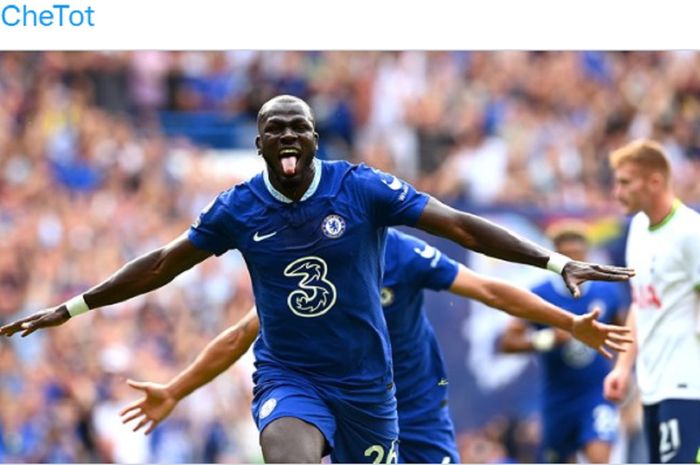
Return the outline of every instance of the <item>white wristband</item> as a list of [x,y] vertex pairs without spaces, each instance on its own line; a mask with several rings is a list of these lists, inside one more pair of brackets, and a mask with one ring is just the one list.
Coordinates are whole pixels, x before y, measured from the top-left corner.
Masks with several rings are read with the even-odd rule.
[[547,328],[536,331],[530,336],[530,340],[534,349],[540,352],[547,352],[553,349],[555,345],[556,341],[556,337],[555,330],[551,328]]
[[71,317],[77,316],[90,310],[84,299],[83,295],[79,295],[74,297],[65,303],[68,312]]
[[547,269],[556,273],[560,274],[567,263],[571,261],[570,258],[562,254],[557,253],[553,253],[549,258],[547,265]]

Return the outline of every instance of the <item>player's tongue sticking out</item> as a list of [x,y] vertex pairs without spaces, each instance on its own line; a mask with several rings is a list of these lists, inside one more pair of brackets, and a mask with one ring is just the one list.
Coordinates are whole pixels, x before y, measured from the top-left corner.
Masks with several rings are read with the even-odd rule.
[[286,176],[293,176],[296,172],[296,167],[298,158],[295,156],[286,156],[281,159],[282,168],[283,172]]

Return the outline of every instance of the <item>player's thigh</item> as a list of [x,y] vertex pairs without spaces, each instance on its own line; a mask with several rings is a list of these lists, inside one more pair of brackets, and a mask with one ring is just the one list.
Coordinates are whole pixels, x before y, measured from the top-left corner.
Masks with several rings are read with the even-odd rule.
[[582,411],[581,422],[581,426],[577,443],[579,449],[584,452],[590,462],[595,463],[608,462],[612,444],[616,441],[618,435],[619,421],[619,416],[617,408],[612,404],[602,399],[597,399]]
[[393,400],[370,405],[359,405],[344,401],[332,403],[336,421],[336,432],[331,457],[332,463],[397,463],[399,450],[398,439],[398,420],[395,401]]
[[549,463],[563,463],[568,461],[570,457],[574,456],[577,450],[577,434],[580,428],[580,417],[578,412],[573,410],[556,409],[552,409],[542,413],[542,439],[539,450],[538,456],[538,461]]
[[700,450],[700,400],[676,399],[663,400],[658,404],[657,433],[658,439],[656,445],[659,461],[663,463],[696,463]]
[[405,421],[400,418],[399,423],[399,442],[400,446],[399,463],[460,463],[460,458],[455,438],[454,429],[452,422],[449,416],[448,409],[444,407],[434,415],[429,415]]
[[332,447],[336,428],[335,419],[328,406],[316,391],[306,386],[302,386],[291,383],[265,383],[262,387],[256,386],[252,409],[253,416],[260,432],[260,442],[266,462],[275,461],[281,456],[283,462],[305,462],[312,459],[318,463],[325,452]]

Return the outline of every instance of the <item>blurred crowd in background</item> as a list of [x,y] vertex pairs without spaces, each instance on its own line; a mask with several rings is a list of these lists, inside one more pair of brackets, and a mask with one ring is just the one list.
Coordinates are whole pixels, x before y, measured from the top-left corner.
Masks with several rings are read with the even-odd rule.
[[[66,300],[105,278],[125,262],[182,234],[214,195],[247,177],[240,172],[211,169],[213,156],[252,150],[257,109],[271,96],[287,92],[306,99],[315,111],[321,158],[361,161],[401,176],[440,199],[479,208],[501,206],[509,209],[615,214],[607,152],[634,137],[650,136],[662,142],[672,159],[676,192],[690,206],[700,202],[700,54],[696,52],[187,52],[145,51],[141,52],[84,52],[0,53],[0,323]],[[0,341],[0,462],[256,462],[261,460],[250,412],[252,362],[241,363],[192,396],[148,438],[120,425],[116,412],[139,395],[124,384],[126,377],[164,382],[187,364],[212,337],[247,311],[253,302],[246,266],[236,252],[209,260],[150,295],[82,316],[57,329]],[[463,462],[531,461],[538,434],[532,422],[505,426],[497,419],[479,431],[461,432]],[[510,437],[522,442],[519,456]]]

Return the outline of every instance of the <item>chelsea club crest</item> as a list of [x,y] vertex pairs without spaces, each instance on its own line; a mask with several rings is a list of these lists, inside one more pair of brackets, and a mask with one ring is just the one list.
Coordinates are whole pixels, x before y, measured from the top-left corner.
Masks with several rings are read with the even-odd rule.
[[344,234],[346,226],[345,221],[341,216],[335,214],[331,214],[324,219],[322,223],[322,230],[325,236],[329,238],[334,239],[338,238]]

